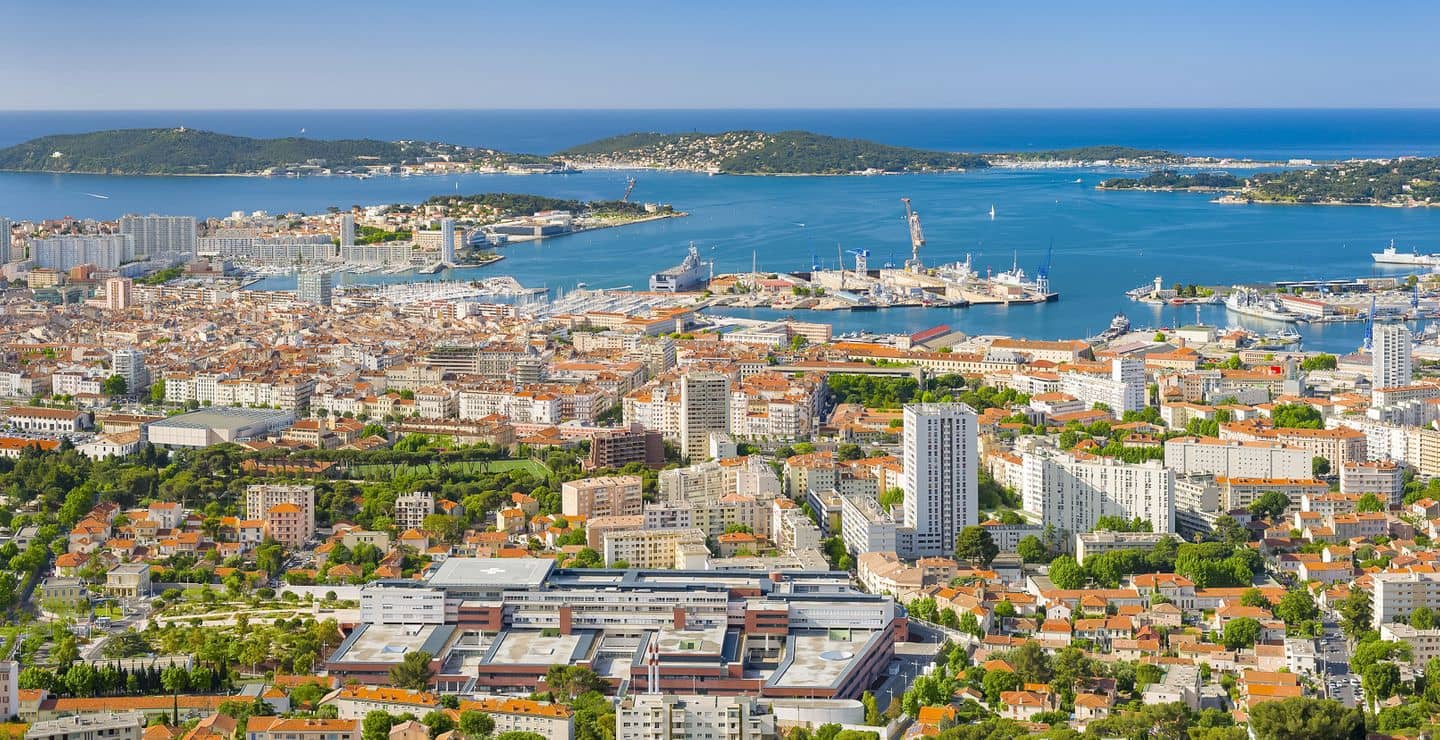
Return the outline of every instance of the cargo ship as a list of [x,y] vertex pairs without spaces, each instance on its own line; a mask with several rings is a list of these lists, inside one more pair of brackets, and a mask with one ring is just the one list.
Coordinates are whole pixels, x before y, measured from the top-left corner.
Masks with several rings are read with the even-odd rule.
[[651,274],[649,281],[649,291],[654,292],[685,292],[700,289],[707,285],[710,277],[712,264],[702,260],[697,247],[692,243],[684,260],[679,265]]

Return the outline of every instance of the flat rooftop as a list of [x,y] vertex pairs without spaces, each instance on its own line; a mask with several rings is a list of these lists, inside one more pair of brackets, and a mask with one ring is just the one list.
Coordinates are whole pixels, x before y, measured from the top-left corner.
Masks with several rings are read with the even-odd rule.
[[587,630],[566,635],[546,636],[545,632],[537,630],[507,630],[498,634],[481,662],[489,664],[516,665],[567,665],[585,659],[595,641],[595,635]]
[[452,557],[445,560],[428,581],[430,586],[441,588],[449,587],[478,588],[488,587],[510,589],[537,588],[543,584],[555,565],[553,560],[540,558],[457,558]]
[[657,635],[658,646],[662,656],[693,656],[718,657],[721,653],[724,644],[727,628],[723,623],[709,627],[678,629],[667,627],[660,630]]
[[295,417],[291,412],[262,409],[253,409],[230,407],[217,407],[180,414],[152,423],[150,427],[169,428],[239,429],[257,423],[278,423]]
[[362,624],[339,646],[329,662],[334,663],[400,663],[408,652],[423,651],[438,657],[455,628],[451,625],[396,625]]
[[834,629],[824,632],[793,635],[792,650],[769,681],[767,685],[778,687],[792,687],[835,686],[852,666],[865,655],[871,641],[878,633],[870,630],[848,629]]

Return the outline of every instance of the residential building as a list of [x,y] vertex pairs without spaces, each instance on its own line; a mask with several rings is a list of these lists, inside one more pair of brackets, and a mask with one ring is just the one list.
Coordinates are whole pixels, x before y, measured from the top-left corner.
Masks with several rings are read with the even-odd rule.
[[301,545],[314,535],[315,527],[315,486],[296,485],[260,484],[247,487],[245,498],[244,516],[249,519],[263,521],[267,536],[291,546]]
[[1432,609],[1440,609],[1440,573],[1407,571],[1375,573],[1372,577],[1373,590],[1372,601],[1372,625],[1377,630],[1389,623],[1408,620],[1411,611],[1422,606]]
[[1263,494],[1272,491],[1284,494],[1290,499],[1290,507],[1299,510],[1304,496],[1316,496],[1328,492],[1329,486],[1324,482],[1311,478],[1287,479],[1241,478],[1230,478],[1216,477],[1216,483],[1219,487],[1221,508],[1227,511],[1242,508],[1247,508]]
[[114,270],[133,257],[133,241],[128,235],[72,235],[29,239],[30,256],[36,267],[65,271],[80,265],[90,265],[100,269]]
[[333,282],[332,272],[324,271],[316,272],[312,271],[300,272],[297,276],[297,299],[302,302],[325,306],[332,305]]
[[1104,404],[1117,419],[1126,411],[1137,411],[1145,408],[1146,377],[1143,359],[1126,357],[1111,360],[1108,371],[1076,368],[1071,368],[1060,373],[1060,391],[1082,402],[1085,408],[1093,408],[1097,404]]
[[105,282],[105,298],[107,311],[120,311],[125,310],[135,305],[133,280],[125,277],[108,278]]
[[153,214],[148,216],[132,215],[122,216],[119,223],[120,233],[133,239],[133,257],[170,257],[187,261],[197,255],[197,220],[191,216],[162,216]]
[[1225,477],[1296,478],[1308,477],[1311,473],[1312,455],[1306,450],[1271,441],[1259,441],[1247,442],[1209,437],[1176,437],[1166,441],[1164,463],[1179,476],[1202,474]]
[[762,738],[775,736],[775,719],[756,698],[747,696],[664,695],[650,693],[628,695],[617,707],[615,733],[617,740],[684,740],[696,738]]
[[1023,477],[1022,504],[1024,509],[1040,517],[1042,523],[1072,534],[1091,532],[1101,516],[1117,516],[1129,520],[1137,517],[1150,523],[1151,532],[1174,532],[1175,510],[1174,497],[1175,481],[1173,472],[1155,459],[1135,465],[1111,458],[1067,454],[1063,452],[1038,449],[1023,455]]
[[1402,323],[1387,323],[1373,326],[1372,355],[1372,387],[1379,389],[1410,385],[1412,381],[1412,342],[1410,330]]
[[[144,713],[136,711],[83,714],[33,722],[24,734],[25,740],[140,740],[146,724]],[[344,740],[358,740],[358,738],[347,738]]]
[[361,740],[360,720],[354,719],[285,718],[277,716],[253,716],[248,719],[245,731],[245,740]]
[[395,502],[393,520],[399,530],[422,529],[425,518],[435,513],[435,500],[432,493],[421,491],[398,495]]
[[1075,534],[1075,559],[1082,564],[1088,557],[1116,550],[1133,549],[1149,550],[1162,540],[1168,538],[1174,539],[1175,535],[1170,532],[1115,532],[1107,531],[1080,532]]
[[978,481],[977,418],[974,410],[964,404],[933,404],[908,404],[904,407],[903,456],[903,524],[915,531],[914,556],[948,555],[953,552],[959,532],[964,528],[978,523]]
[[112,373],[125,379],[127,395],[143,397],[150,385],[150,376],[145,364],[145,356],[143,352],[137,349],[119,349],[112,352]]
[[702,459],[708,450],[711,432],[729,432],[730,379],[723,374],[702,372],[684,374],[680,382],[679,435],[682,456],[694,460]]
[[1401,505],[1404,495],[1403,469],[1394,460],[1380,460],[1376,461],[1352,461],[1344,463],[1340,470],[1340,494],[1357,494],[1374,493],[1384,502],[1391,505]]
[[599,516],[615,516],[640,514],[643,506],[642,479],[638,476],[607,476],[569,481],[562,484],[562,513],[568,517],[582,516],[587,519]]
[[702,569],[709,553],[704,532],[696,528],[674,528],[656,529],[647,528],[638,530],[618,530],[605,533],[602,555],[607,567],[612,567],[619,561],[632,568],[657,569]]

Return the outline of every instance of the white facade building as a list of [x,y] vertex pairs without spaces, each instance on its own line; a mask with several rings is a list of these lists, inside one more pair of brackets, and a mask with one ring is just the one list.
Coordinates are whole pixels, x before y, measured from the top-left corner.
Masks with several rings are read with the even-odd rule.
[[1127,519],[1139,518],[1151,522],[1152,532],[1173,532],[1175,515],[1174,496],[1174,472],[1154,460],[1141,464],[1130,464],[1109,458],[1078,459],[1064,452],[1036,451],[1023,454],[1023,479],[1022,504],[1024,509],[1041,517],[1043,523],[1073,534],[1092,531],[1101,516],[1118,516]]
[[142,257],[165,255],[186,259],[193,258],[197,252],[197,238],[196,219],[192,216],[162,216],[153,214],[148,216],[130,215],[122,216],[119,223],[121,234],[130,236],[133,240],[133,256]]
[[902,480],[904,524],[915,531],[915,552],[916,556],[947,555],[953,553],[958,534],[964,527],[978,524],[978,485],[977,420],[975,412],[966,404],[909,404],[904,407],[903,462]]
[[715,373],[691,373],[685,375],[680,382],[679,434],[682,456],[696,461],[708,452],[711,432],[729,433],[730,380],[726,376]]
[[1373,326],[1372,359],[1372,388],[1390,388],[1410,385],[1412,381],[1412,356],[1411,333],[1405,325],[1398,323]]
[[1303,449],[1269,441],[1244,442],[1237,440],[1224,440],[1213,437],[1177,437],[1164,442],[1164,464],[1179,476],[1202,474],[1225,477],[1264,478],[1308,478],[1312,471],[1312,454]]
[[1112,360],[1110,372],[1105,374],[1074,371],[1061,373],[1060,391],[1069,395],[1084,403],[1087,409],[1098,403],[1106,405],[1117,418],[1127,411],[1138,411],[1145,407],[1146,380],[1144,360],[1132,358],[1117,358]]

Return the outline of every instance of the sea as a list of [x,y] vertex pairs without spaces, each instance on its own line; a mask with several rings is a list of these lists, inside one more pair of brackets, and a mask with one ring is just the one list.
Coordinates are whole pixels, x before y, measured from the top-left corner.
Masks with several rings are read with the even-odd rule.
[[[801,270],[853,261],[853,250],[868,250],[870,265],[904,261],[910,249],[900,198],[909,197],[920,215],[928,241],[920,257],[929,265],[969,258],[981,270],[1038,269],[1050,253],[1050,283],[1061,299],[1047,305],[950,309],[888,309],[871,312],[796,312],[796,319],[832,323],[837,331],[913,332],[943,324],[961,332],[1052,339],[1090,336],[1104,329],[1116,313],[1125,313],[1136,327],[1165,327],[1197,322],[1272,331],[1282,325],[1236,316],[1217,306],[1161,307],[1130,302],[1124,291],[1152,281],[1209,285],[1408,274],[1374,265],[1369,255],[1389,243],[1440,253],[1440,209],[1215,204],[1204,194],[1097,191],[1094,185],[1118,171],[1107,169],[1002,169],[929,175],[797,177],[709,176],[697,173],[593,171],[564,175],[346,178],[146,177],[0,173],[0,215],[15,219],[73,217],[110,219],[129,212],[224,216],[236,211],[313,212],[336,206],[415,202],[437,194],[505,191],[584,199],[618,199],[631,175],[637,179],[633,200],[672,204],[684,217],[503,247],[505,259],[486,267],[444,271],[439,276],[344,274],[342,284],[473,278],[509,274],[525,285],[560,293],[577,287],[644,287],[650,273],[677,263],[693,242],[720,272]],[[1225,110],[1018,110],[230,111],[0,112],[0,148],[46,134],[132,127],[183,126],[241,135],[435,140],[545,154],[609,135],[637,131],[807,130],[906,146],[972,152],[1031,151],[1106,143],[1266,161],[1440,154],[1440,110]],[[1362,344],[1363,324],[1300,325],[1305,349],[1348,353]],[[789,315],[767,310],[730,310],[735,315],[764,319]],[[293,288],[293,277],[277,276],[254,287]]]

